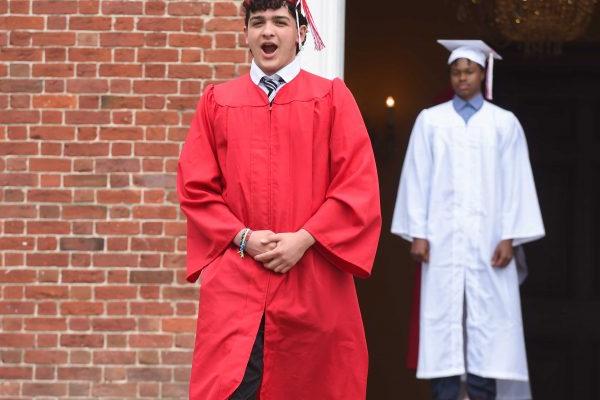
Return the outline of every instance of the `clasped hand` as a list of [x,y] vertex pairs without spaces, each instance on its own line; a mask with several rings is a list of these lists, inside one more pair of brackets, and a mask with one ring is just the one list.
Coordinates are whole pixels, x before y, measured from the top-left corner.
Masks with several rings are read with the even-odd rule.
[[302,229],[296,232],[284,233],[275,233],[269,230],[253,231],[246,245],[246,252],[258,262],[262,264],[265,268],[277,273],[285,274],[291,270],[298,262],[302,257],[308,248],[314,244],[315,240],[306,230]]

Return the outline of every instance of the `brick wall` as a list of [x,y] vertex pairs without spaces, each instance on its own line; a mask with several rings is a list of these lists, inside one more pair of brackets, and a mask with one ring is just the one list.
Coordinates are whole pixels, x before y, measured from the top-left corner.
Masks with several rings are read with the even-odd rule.
[[0,1],[0,398],[29,398],[39,396],[58,398],[186,398],[198,296],[197,286],[184,282],[185,221],[178,208],[174,184],[177,158],[200,92],[207,83],[237,76],[247,69],[248,56],[241,33],[240,1],[56,1]]

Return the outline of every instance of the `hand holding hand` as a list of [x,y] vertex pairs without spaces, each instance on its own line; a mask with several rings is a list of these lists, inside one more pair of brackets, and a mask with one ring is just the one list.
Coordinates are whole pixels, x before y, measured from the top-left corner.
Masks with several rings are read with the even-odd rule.
[[262,239],[262,244],[266,246],[270,244],[276,244],[275,248],[253,258],[259,262],[263,263],[264,267],[274,272],[283,274],[289,272],[303,256],[307,249],[311,247],[315,242],[314,238],[306,230],[302,229],[296,232],[273,234]]

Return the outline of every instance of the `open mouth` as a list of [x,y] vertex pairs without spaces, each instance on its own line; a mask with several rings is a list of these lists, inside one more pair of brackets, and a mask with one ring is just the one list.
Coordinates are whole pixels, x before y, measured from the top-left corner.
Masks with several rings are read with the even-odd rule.
[[272,54],[277,50],[278,46],[272,43],[265,43],[261,45],[261,48],[264,53],[268,55],[270,55]]

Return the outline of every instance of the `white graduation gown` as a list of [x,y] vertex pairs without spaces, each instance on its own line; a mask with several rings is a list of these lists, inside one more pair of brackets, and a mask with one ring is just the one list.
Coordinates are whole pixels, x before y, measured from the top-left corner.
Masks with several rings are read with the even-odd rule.
[[[503,380],[529,381],[523,332],[518,278],[514,260],[505,268],[492,268],[491,258],[498,243],[504,239],[514,239],[514,246],[541,238],[545,234],[529,159],[526,141],[521,125],[513,114],[488,102],[466,123],[453,108],[452,102],[447,102],[421,112],[415,123],[403,167],[391,231],[410,241],[414,238],[424,238],[430,242],[430,262],[423,265],[422,274],[419,351],[417,377],[425,379],[458,375],[468,372],[481,376]],[[463,333],[463,307],[466,311]]]

